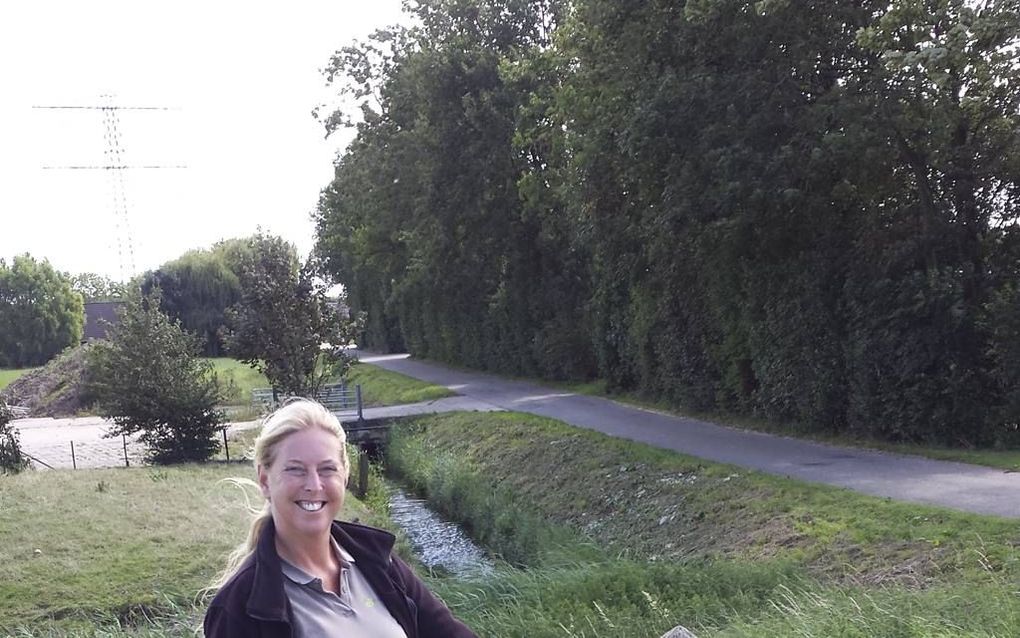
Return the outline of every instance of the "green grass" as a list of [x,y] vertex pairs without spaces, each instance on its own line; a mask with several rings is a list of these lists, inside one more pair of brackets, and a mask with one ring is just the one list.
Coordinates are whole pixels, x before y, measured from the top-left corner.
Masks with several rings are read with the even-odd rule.
[[36,367],[29,367],[31,368],[11,369],[0,369],[0,390],[3,390],[8,385],[20,377],[27,373],[37,369]]
[[[1020,636],[1020,536],[1016,522],[900,503],[753,473],[590,432],[536,416],[512,413],[462,413],[418,418],[402,423],[391,450],[413,483],[523,569],[502,568],[486,580],[429,579],[430,585],[480,636],[499,638],[642,638],[658,636],[678,623],[693,629],[700,638],[771,637],[914,638]],[[97,638],[193,636],[205,609],[195,593],[212,579],[226,552],[241,538],[248,522],[242,494],[220,478],[252,476],[251,465],[213,463],[164,468],[31,472],[0,479],[0,635]],[[377,493],[369,498],[373,511],[349,497],[344,516],[387,525]]]
[[231,358],[222,357],[220,358],[206,358],[213,368],[224,391],[224,405],[235,406],[248,406],[251,402],[251,391],[255,388],[269,387],[269,383],[265,376],[246,364]]
[[[506,574],[482,585],[441,582],[436,586],[482,636],[657,636],[678,623],[696,630],[698,636],[883,637],[1013,636],[1020,634],[1020,560],[1016,522],[861,496],[843,490],[774,478],[576,429],[531,415],[473,413],[418,418],[401,427],[389,455],[410,470],[410,481],[492,545],[514,548],[518,536],[540,539],[529,554],[530,569]],[[563,553],[563,530],[573,531],[576,552]]]
[[653,638],[680,624],[694,631],[699,638],[909,638],[1013,637],[1018,629],[1016,596],[1007,586],[940,588],[928,590],[841,588],[821,585],[775,564],[722,563],[651,564],[623,559],[608,559],[602,563],[501,573],[500,577],[480,584],[437,583],[437,591],[479,635],[506,638]]
[[[657,561],[720,558],[755,561],[777,559],[792,561],[812,574],[834,582],[863,585],[890,584],[917,586],[954,583],[964,578],[985,584],[991,569],[1020,579],[1020,558],[1014,548],[1020,540],[1015,521],[881,499],[833,487],[789,480],[706,461],[572,427],[550,419],[516,413],[463,413],[415,418],[399,429],[391,450],[406,455],[412,483],[435,486],[426,490],[458,518],[468,519],[463,503],[492,501],[501,492],[510,493],[547,523],[576,530],[606,550]],[[494,517],[491,511],[476,515],[481,522]]]
[[454,395],[455,393],[445,387],[427,383],[399,373],[389,371],[374,365],[359,362],[352,366],[348,381],[349,385],[360,384],[366,407],[372,407],[397,405],[429,401]]
[[[235,487],[219,480],[229,477],[254,477],[250,465],[213,463],[202,465],[99,470],[26,472],[13,476],[0,475],[0,621],[0,635],[92,635],[96,628],[135,625],[142,636],[147,628],[162,631],[188,617],[196,617],[197,594],[222,566],[225,554],[243,539],[248,520],[243,494]],[[381,520],[349,494],[343,517],[376,522]],[[146,616],[171,617],[165,622],[147,623]]]

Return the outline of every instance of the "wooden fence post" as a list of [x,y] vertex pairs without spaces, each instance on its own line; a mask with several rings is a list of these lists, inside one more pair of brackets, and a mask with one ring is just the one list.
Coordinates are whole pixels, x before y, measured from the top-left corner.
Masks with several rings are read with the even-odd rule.
[[363,449],[359,449],[358,474],[358,481],[357,492],[358,498],[364,498],[367,493],[369,472],[369,460],[367,451]]

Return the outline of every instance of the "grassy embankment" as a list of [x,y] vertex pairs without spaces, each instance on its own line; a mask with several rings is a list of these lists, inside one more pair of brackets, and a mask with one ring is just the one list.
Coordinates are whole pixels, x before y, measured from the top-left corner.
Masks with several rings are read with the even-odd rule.
[[814,636],[821,637],[978,636],[1020,636],[1020,554],[1017,522],[888,501],[833,488],[770,477],[584,431],[554,421],[521,414],[464,414],[416,419],[408,428],[422,433],[398,437],[391,449],[391,464],[510,560],[530,567],[481,586],[441,584],[440,589],[485,636],[655,636],[677,623],[696,628],[698,636]]

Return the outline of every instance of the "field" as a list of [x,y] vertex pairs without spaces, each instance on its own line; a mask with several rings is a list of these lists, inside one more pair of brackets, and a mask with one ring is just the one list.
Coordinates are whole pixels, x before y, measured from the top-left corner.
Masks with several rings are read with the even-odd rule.
[[455,395],[452,391],[444,387],[427,383],[398,373],[389,371],[374,365],[365,363],[357,363],[351,369],[349,376],[349,384],[361,384],[366,406],[371,407],[397,405],[428,401]]
[[[97,470],[25,472],[15,476],[0,475],[0,619],[0,635],[99,635],[123,626],[131,632],[146,630],[177,632],[184,637],[200,618],[202,601],[199,594],[222,565],[225,554],[242,539],[248,520],[244,492],[221,479],[230,477],[253,478],[248,464],[211,463],[203,465]],[[346,504],[347,517],[378,521],[351,495]]]

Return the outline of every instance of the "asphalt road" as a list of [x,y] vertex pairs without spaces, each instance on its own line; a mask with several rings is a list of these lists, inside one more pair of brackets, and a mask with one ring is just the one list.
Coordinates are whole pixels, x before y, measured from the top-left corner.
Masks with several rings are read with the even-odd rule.
[[435,363],[412,360],[406,355],[382,355],[361,351],[361,361],[449,388],[469,399],[501,409],[519,411],[553,418],[578,426],[715,461],[758,470],[770,474],[847,488],[870,495],[1010,518],[1020,518],[1020,473],[959,463],[852,448],[845,448],[773,435],[740,430],[698,420],[623,405],[610,400],[559,391],[531,383],[507,380],[489,374],[453,369]]

